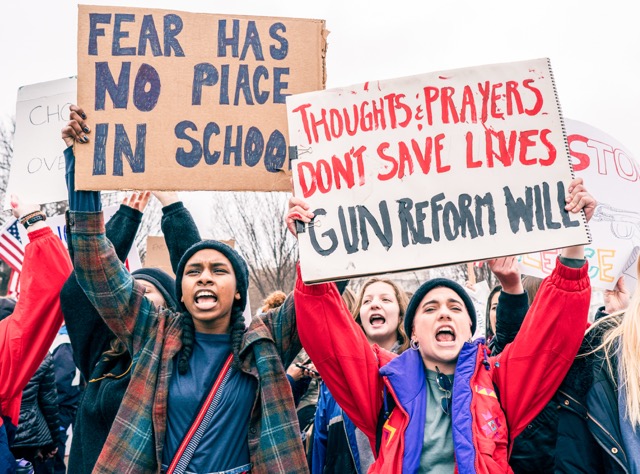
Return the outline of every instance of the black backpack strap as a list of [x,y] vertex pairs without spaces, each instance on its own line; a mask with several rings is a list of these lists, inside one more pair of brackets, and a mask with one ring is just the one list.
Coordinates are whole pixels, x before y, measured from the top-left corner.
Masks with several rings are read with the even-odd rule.
[[379,413],[377,422],[376,431],[376,438],[375,453],[377,458],[379,453],[382,439],[382,431],[384,426],[386,422],[389,418],[393,410],[396,406],[395,400],[393,398],[389,393],[385,385],[383,391],[383,404]]

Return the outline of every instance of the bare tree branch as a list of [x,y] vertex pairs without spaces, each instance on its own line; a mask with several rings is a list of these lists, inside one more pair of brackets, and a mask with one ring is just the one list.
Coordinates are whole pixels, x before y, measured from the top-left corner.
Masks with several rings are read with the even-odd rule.
[[235,240],[237,248],[245,258],[249,267],[251,283],[255,286],[262,299],[275,290],[288,291],[292,289],[295,278],[295,266],[298,256],[295,239],[289,234],[283,221],[287,210],[288,193],[237,193],[212,193],[212,217],[210,233],[218,239],[224,240],[231,238]]
[[[12,118],[9,123],[0,121],[0,202],[4,202],[8,182],[11,163],[13,156],[13,142],[15,130],[15,119]],[[0,214],[0,219],[3,223],[6,220],[7,216]]]

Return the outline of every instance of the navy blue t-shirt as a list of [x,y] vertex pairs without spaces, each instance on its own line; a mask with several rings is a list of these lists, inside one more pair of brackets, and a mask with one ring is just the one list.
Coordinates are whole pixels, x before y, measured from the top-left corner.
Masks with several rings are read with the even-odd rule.
[[[191,472],[213,472],[222,471],[249,464],[248,435],[250,415],[257,393],[257,379],[236,369],[231,369],[231,375],[221,394],[222,398],[196,451],[187,469]],[[189,362],[189,371],[184,375],[178,374],[177,357],[174,363],[173,373],[169,386],[167,417],[167,429],[162,459],[163,465],[168,466],[197,413],[201,402],[211,388],[231,350],[231,340],[228,334],[210,334],[196,333],[194,346]]]

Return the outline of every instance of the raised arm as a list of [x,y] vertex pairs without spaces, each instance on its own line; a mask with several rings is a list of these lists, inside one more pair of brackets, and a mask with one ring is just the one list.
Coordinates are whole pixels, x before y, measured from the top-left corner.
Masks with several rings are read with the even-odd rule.
[[[564,250],[552,274],[544,280],[516,338],[497,358],[498,364],[493,372],[494,382],[498,388],[502,404],[509,424],[511,440],[515,438],[540,411],[556,392],[572,363],[581,343],[586,325],[591,295],[590,282],[583,250],[579,247],[572,247]],[[567,211],[580,212],[583,208],[589,220],[596,202],[586,191],[580,180],[575,180],[570,187],[570,195],[567,199]]]
[[502,289],[498,298],[498,305],[496,311],[496,333],[493,342],[492,355],[497,355],[503,351],[505,346],[513,341],[520,330],[529,306],[527,294],[524,290],[516,257],[511,256],[488,260],[489,267],[499,280]]
[[[106,235],[99,193],[88,191],[77,191],[74,186],[72,166],[67,168],[67,180],[70,210],[67,215],[67,226],[69,250],[73,261],[77,282],[110,330],[121,339],[131,354],[135,354],[156,322],[153,306],[144,296],[144,290],[141,285],[137,284],[119,258],[111,242]],[[77,143],[88,143],[90,130],[86,122],[86,115],[81,108],[74,105],[71,109],[71,120],[62,131],[62,137],[68,147]],[[135,202],[149,198],[147,197],[137,198]]]
[[[339,292],[334,283],[311,285],[304,284],[298,267],[294,297],[298,329],[303,346],[314,363],[324,382],[339,405],[354,423],[359,428],[371,439],[375,439],[378,415],[382,404],[382,380],[378,371],[378,362],[363,332],[345,306]],[[295,234],[295,220],[309,221],[313,216],[304,202],[296,198],[291,198],[287,224],[291,232]]]
[[[61,241],[42,220],[30,226],[27,230],[30,242],[26,245],[21,276],[21,294],[12,315],[0,322],[0,381],[0,399],[11,399],[19,394],[40,365],[53,341],[63,321],[59,298],[61,288],[71,271],[71,265],[68,254]],[[13,212],[16,217],[26,215],[39,210],[39,206],[27,205],[15,197],[12,201]],[[19,410],[19,405],[10,413],[6,413],[17,425]]]
[[[72,344],[74,359],[76,365],[87,381],[93,369],[103,353],[108,350],[111,340],[115,337],[87,297],[77,281],[75,272],[73,272],[62,289],[60,298],[70,340]],[[130,207],[131,199],[127,198],[106,225],[106,235],[113,244],[119,259],[124,262],[131,248],[142,217],[142,209]]]
[[[72,346],[75,364],[87,381],[93,369],[103,353],[108,349],[111,341],[115,336],[103,320],[78,283],[75,272],[73,272],[62,289],[60,299]],[[125,260],[133,244],[140,224],[144,209],[150,196],[149,192],[125,197],[123,203],[106,225],[106,236],[113,244],[118,257],[121,261]],[[78,211],[100,211],[100,192],[89,191],[77,192],[74,186],[75,162],[72,134],[81,129],[87,138],[90,132],[84,132],[83,128],[89,129],[84,121],[82,109],[74,105],[71,109],[71,120],[62,131],[62,137],[68,147],[64,152],[66,168],[66,178],[71,209]],[[88,142],[75,138],[79,146]],[[68,242],[72,238],[68,235]]]
[[163,206],[162,210],[163,214],[161,221],[161,227],[169,253],[172,267],[174,274],[177,270],[178,264],[181,258],[189,247],[201,240],[199,231],[191,214],[184,206],[175,192],[158,192],[154,191],[153,193]]
[[71,238],[67,243],[72,251],[74,267],[78,283],[109,328],[125,345],[132,355],[136,354],[155,326],[157,321],[152,303],[144,297],[144,288],[135,281],[122,262],[118,259],[114,247],[106,237],[102,212],[88,212],[70,211],[67,215],[67,225]]

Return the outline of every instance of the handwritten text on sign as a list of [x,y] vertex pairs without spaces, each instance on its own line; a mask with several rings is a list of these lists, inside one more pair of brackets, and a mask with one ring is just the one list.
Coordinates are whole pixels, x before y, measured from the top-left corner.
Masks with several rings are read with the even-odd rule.
[[297,146],[298,159],[293,164],[295,192],[309,203],[317,218],[300,237],[302,270],[305,281],[317,281],[446,264],[525,252],[528,248],[545,249],[587,242],[587,234],[581,215],[568,215],[563,208],[571,173],[559,109],[548,59],[479,67],[377,82],[347,88],[292,96],[287,99],[291,143]]
[[31,201],[43,204],[67,199],[67,191],[64,177],[65,165],[63,154],[64,144],[60,137],[60,131],[70,119],[70,105],[76,101],[76,77],[71,77],[24,86],[19,89],[16,107],[16,130],[14,144],[14,155],[12,160],[4,207],[9,210],[11,195],[28,196]]
[[[640,247],[640,209],[636,196],[640,196],[640,163],[625,147],[612,137],[592,126],[576,120],[566,120],[566,129],[570,154],[576,175],[582,177],[598,203],[590,224],[593,240],[592,245],[586,249],[586,256],[589,262],[589,273],[593,287],[605,289],[613,289],[619,277],[635,265],[635,253]],[[520,260],[522,272],[543,278],[552,271],[555,265],[555,258],[549,258],[549,252],[541,252],[540,254],[526,255]]]
[[132,188],[188,190],[283,190],[289,187],[289,170],[285,102],[289,94],[323,89],[324,22],[317,20],[286,19],[217,15],[115,7],[79,6],[79,100],[88,113],[93,130],[91,137],[94,145],[78,147],[85,156],[78,159],[77,180],[80,189],[119,189]]

